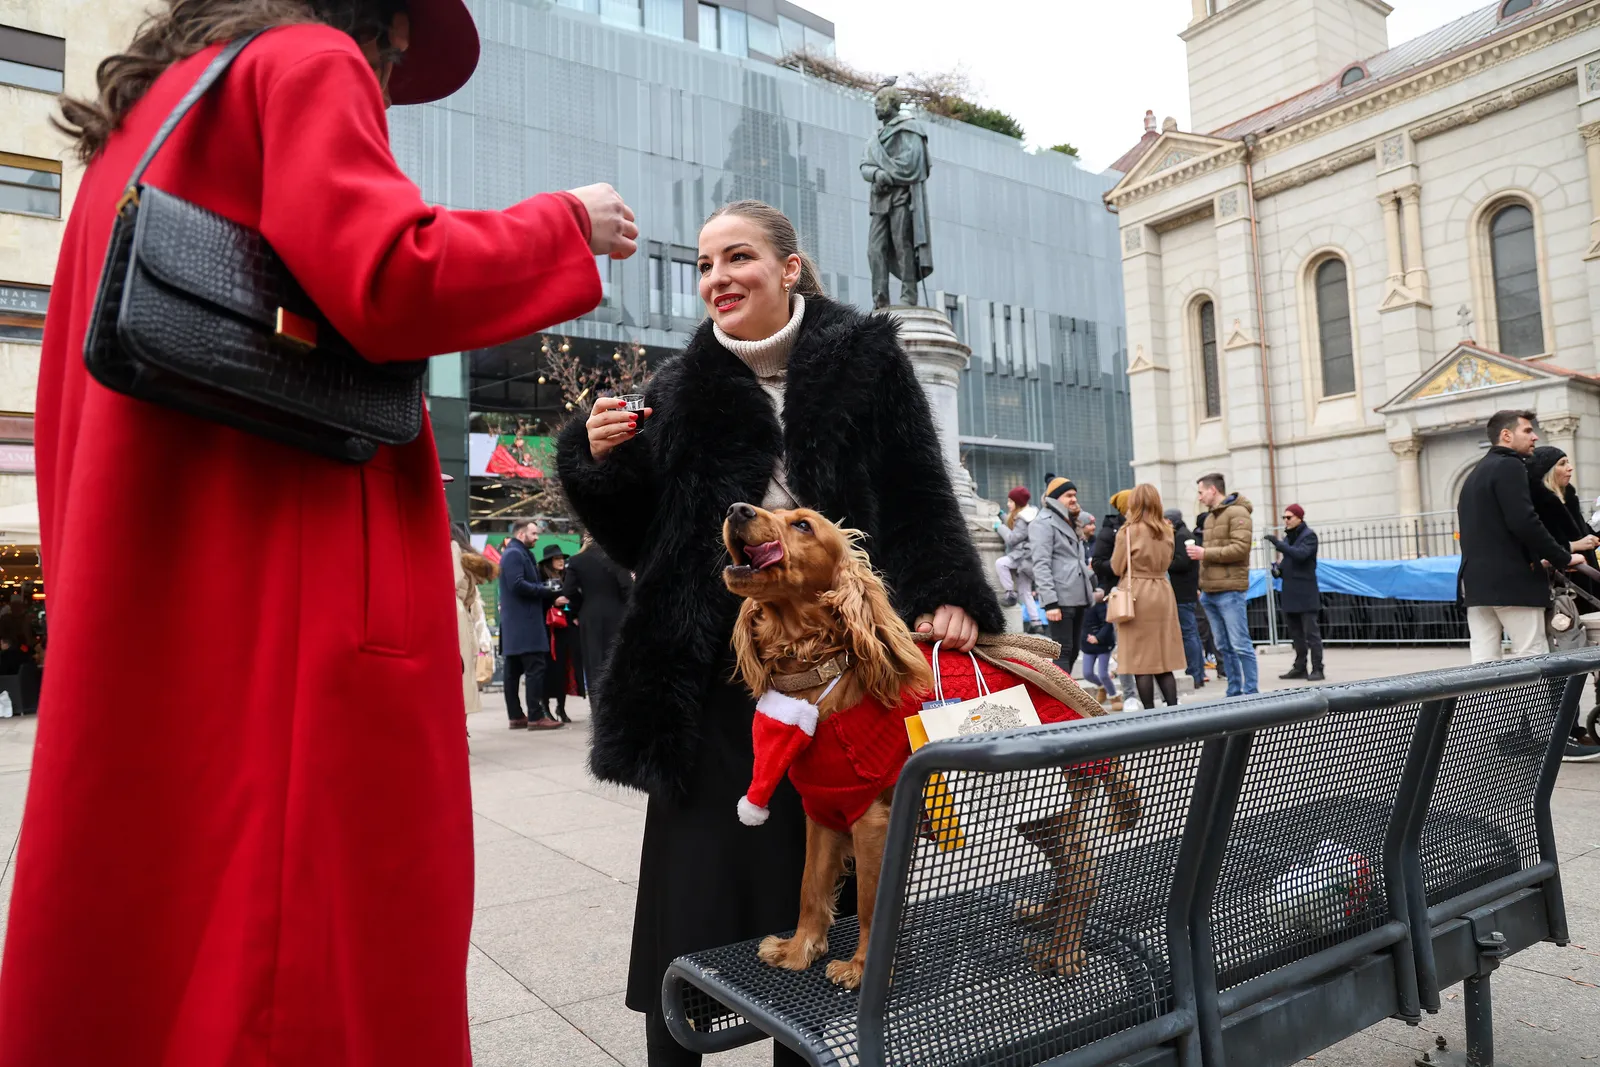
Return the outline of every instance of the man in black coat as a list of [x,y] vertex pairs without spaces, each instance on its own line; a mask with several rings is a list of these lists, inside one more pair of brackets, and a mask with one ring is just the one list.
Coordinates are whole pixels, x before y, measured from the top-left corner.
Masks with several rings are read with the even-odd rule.
[[[550,605],[567,603],[555,584],[543,580],[530,550],[540,534],[537,522],[529,521],[513,524],[511,539],[505,542],[500,563],[499,588],[500,641],[505,663],[504,688],[510,728],[556,729],[563,724],[545,714],[545,673],[549,658],[549,635],[544,618]],[[519,682],[525,681],[529,715],[525,715],[519,692]]]
[[587,688],[597,685],[609,651],[615,639],[633,584],[632,576],[605,553],[597,542],[591,542],[567,563],[563,593],[571,598],[577,618]]
[[1199,563],[1189,558],[1186,551],[1187,544],[1196,543],[1195,534],[1187,527],[1182,511],[1172,507],[1163,513],[1174,531],[1174,551],[1169,567],[1169,580],[1175,596],[1186,661],[1186,672],[1193,681],[1196,689],[1202,688],[1206,681],[1203,649],[1197,621]]
[[[1319,622],[1321,603],[1316,571],[1318,544],[1317,534],[1304,522],[1304,510],[1299,504],[1289,504],[1282,517],[1286,534],[1281,538],[1268,534],[1266,538],[1282,555],[1275,568],[1281,580],[1280,607],[1284,613],[1295,654],[1294,666],[1279,677],[1283,679],[1324,680],[1323,646]],[[1311,669],[1307,673],[1308,651]]]
[[1501,410],[1488,421],[1487,433],[1491,446],[1463,483],[1458,508],[1461,553],[1460,584],[1467,611],[1473,661],[1499,660],[1502,655],[1502,630],[1511,640],[1513,656],[1538,655],[1548,650],[1544,632],[1544,614],[1550,602],[1550,587],[1544,564],[1568,569],[1584,560],[1551,535],[1539,518],[1532,504],[1526,462],[1538,441],[1533,411]]

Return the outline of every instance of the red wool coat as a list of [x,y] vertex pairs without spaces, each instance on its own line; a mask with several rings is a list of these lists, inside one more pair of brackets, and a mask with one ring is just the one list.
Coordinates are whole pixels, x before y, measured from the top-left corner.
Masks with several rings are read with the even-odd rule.
[[[464,974],[472,907],[472,826],[446,509],[431,431],[355,468],[110,393],[86,376],[81,349],[121,186],[155,129],[215,52],[213,48],[166,71],[87,171],[64,236],[45,332],[37,405],[38,491],[51,624],[49,658],[0,981],[0,1064],[4,1067],[335,1067],[433,1067],[469,1063]],[[601,297],[595,263],[568,200],[543,195],[496,213],[430,208],[392,159],[377,81],[349,37],[323,26],[277,28],[254,43],[167,143],[145,180],[261,231],[334,324],[371,360],[413,358],[500,343],[588,311]]]

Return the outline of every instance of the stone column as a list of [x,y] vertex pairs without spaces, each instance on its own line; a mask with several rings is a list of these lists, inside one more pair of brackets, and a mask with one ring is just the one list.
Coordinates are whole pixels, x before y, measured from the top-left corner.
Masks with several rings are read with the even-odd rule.
[[1585,258],[1591,259],[1600,258],[1600,121],[1581,126],[1580,130],[1585,142],[1591,204],[1590,247]]
[[1384,214],[1388,269],[1388,280],[1391,287],[1397,287],[1404,284],[1405,274],[1402,247],[1402,239],[1399,215],[1400,205],[1399,200],[1393,192],[1386,192],[1378,198]]
[[1575,465],[1579,462],[1576,453],[1577,432],[1580,422],[1579,416],[1562,413],[1540,418],[1538,427],[1544,442],[1562,450]]
[[1398,190],[1404,218],[1405,284],[1418,301],[1429,302],[1429,280],[1423,259],[1419,204],[1420,200],[1420,186],[1413,184],[1402,187]]
[[957,498],[984,563],[986,576],[997,584],[992,564],[1004,551],[1003,541],[991,526],[999,506],[978,497],[974,481],[960,461],[958,393],[961,375],[970,362],[971,349],[957,339],[948,319],[940,310],[919,306],[895,306],[878,313],[892,315],[900,324],[900,341],[929,400],[941,448]]
[[1398,510],[1401,515],[1419,515],[1423,509],[1421,492],[1420,455],[1423,439],[1414,436],[1397,440],[1389,440],[1389,446],[1396,456],[1397,468],[1397,496]]

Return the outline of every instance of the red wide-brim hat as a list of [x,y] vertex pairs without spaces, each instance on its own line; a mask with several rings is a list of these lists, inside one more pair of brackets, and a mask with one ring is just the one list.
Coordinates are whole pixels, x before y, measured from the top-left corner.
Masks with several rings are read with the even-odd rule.
[[410,43],[402,61],[393,69],[389,84],[390,99],[395,105],[418,104],[441,99],[459,90],[470,78],[479,59],[480,41],[474,21],[463,0],[408,0],[406,7],[410,25]]

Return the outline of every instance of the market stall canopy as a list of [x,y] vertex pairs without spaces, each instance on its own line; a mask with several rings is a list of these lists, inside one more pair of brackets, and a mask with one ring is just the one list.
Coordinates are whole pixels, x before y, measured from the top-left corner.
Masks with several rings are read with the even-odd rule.
[[29,501],[0,507],[0,544],[38,545],[40,541],[40,526],[37,501]]

